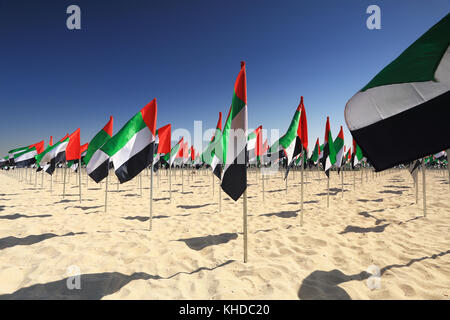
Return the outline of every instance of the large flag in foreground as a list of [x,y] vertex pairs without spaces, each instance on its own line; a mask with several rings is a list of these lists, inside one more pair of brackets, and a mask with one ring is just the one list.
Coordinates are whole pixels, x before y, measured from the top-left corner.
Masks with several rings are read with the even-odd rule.
[[224,167],[221,186],[224,192],[228,194],[233,200],[237,201],[247,188],[247,161],[246,157],[248,124],[247,123],[247,96],[246,79],[245,62],[241,62],[241,69],[235,82],[232,102],[228,116],[223,129],[223,151]]
[[121,184],[127,182],[136,176],[144,169],[152,163],[154,152],[154,147],[156,130],[157,108],[156,97],[143,108],[121,128],[121,130],[116,134],[98,150],[93,155],[88,165],[88,173],[91,178],[98,183],[106,177],[108,173],[109,160],[113,162],[115,173]]
[[90,160],[96,151],[100,148],[112,137],[113,133],[113,118],[111,115],[110,118],[108,122],[103,128],[103,129],[99,131],[89,143],[88,146],[83,162],[87,165],[89,164]]
[[444,18],[431,28],[379,73],[363,88],[348,101],[345,110],[345,118],[348,127],[364,154],[377,171],[382,170],[435,153],[450,147],[450,140],[448,130],[448,119],[450,100],[450,14],[447,14]]

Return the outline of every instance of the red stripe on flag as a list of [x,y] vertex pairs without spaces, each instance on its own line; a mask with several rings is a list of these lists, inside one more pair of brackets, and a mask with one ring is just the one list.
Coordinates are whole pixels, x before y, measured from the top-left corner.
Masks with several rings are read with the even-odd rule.
[[80,149],[80,129],[79,127],[76,131],[69,136],[69,140],[68,144],[66,148],[66,159],[67,161],[80,159],[81,154]]
[[158,147],[157,153],[164,154],[170,153],[171,149],[171,124],[168,124],[158,129],[159,142]]
[[113,118],[114,117],[110,116],[110,120],[108,122],[104,127],[103,129],[111,138],[113,134]]
[[234,89],[237,96],[240,99],[246,104],[247,104],[247,97],[246,78],[245,63],[243,60],[241,63],[241,69],[235,83]]
[[155,136],[156,130],[157,110],[157,105],[156,98],[154,98],[151,102],[141,109],[141,113],[143,118],[143,120],[154,136]]

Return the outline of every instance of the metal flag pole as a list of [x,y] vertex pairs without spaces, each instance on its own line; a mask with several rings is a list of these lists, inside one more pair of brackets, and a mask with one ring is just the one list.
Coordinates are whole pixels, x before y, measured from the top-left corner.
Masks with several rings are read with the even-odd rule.
[[215,190],[214,181],[214,174],[212,171],[212,196],[214,197]]
[[172,174],[171,171],[170,157],[169,160],[169,199],[171,203],[172,197],[171,181]]
[[63,172],[64,170],[63,177],[64,175],[63,180],[63,198],[65,197],[65,193],[66,179],[66,169],[68,168],[64,167],[63,168]]
[[301,166],[301,206],[300,211],[301,209],[300,220],[300,226],[303,226],[303,216],[304,210],[303,208],[304,202],[303,198],[304,194],[304,158],[303,151],[304,153],[303,145],[302,143],[301,148],[301,154],[300,156],[302,157]]
[[330,187],[329,189],[330,183],[330,176],[331,172],[329,170],[327,180],[327,208],[329,208],[329,195]]
[[342,199],[344,196],[344,171],[342,166],[342,169],[340,173],[341,173],[341,177],[342,191]]
[[425,163],[425,159],[423,159],[422,175],[423,187],[423,205],[424,217],[426,217],[426,178],[425,169],[426,171]]
[[150,208],[149,225],[149,229],[151,232],[152,228],[152,224],[153,208],[153,164],[151,165],[150,182]]
[[108,182],[110,170],[109,169],[109,163],[108,165],[108,173],[106,177],[105,186],[105,212],[107,212],[107,203],[108,187]]
[[418,171],[420,170],[416,169],[414,173],[414,181],[415,189],[415,193],[416,205],[418,202]]
[[222,191],[220,187],[219,188],[218,194],[219,196],[219,212],[221,212],[222,204]]
[[[139,179],[140,193],[141,198],[142,196],[142,173],[140,173],[139,175]],[[150,169],[153,170],[153,168]]]
[[447,160],[448,158],[447,165],[448,170],[449,186],[449,191],[450,189],[450,149],[448,149],[446,150],[447,156]]
[[247,263],[247,188],[244,192],[243,197],[244,195],[243,202],[243,227],[244,253],[244,263]]
[[264,204],[265,201],[265,176],[263,170],[261,170],[262,184],[262,198]]
[[78,162],[78,166],[79,180],[79,200],[81,204],[82,195],[81,197],[81,170],[82,170],[81,165],[81,157]]

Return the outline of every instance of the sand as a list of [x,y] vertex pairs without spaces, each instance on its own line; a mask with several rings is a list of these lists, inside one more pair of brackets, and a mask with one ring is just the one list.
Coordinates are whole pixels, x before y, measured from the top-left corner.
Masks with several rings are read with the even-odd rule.
[[[248,205],[248,263],[243,263],[242,200],[235,202],[223,194],[222,211],[218,213],[219,185],[217,178],[213,196],[211,171],[202,171],[184,180],[184,194],[182,190],[180,171],[172,180],[173,187],[172,202],[168,198],[168,178],[164,172],[154,182],[153,230],[149,232],[149,177],[147,171],[142,174],[143,188],[141,197],[137,179],[117,187],[115,176],[109,178],[108,211],[104,212],[104,183],[96,185],[91,179],[86,190],[85,172],[82,178],[82,201],[80,205],[76,176],[69,173],[68,194],[63,200],[60,172],[50,194],[49,176],[45,173],[43,189],[39,172],[36,188],[34,174],[30,182],[18,181],[17,177],[2,170],[0,175],[0,299],[294,299],[450,299],[450,195],[447,171],[427,171],[427,216],[423,217],[421,180],[419,180],[419,202],[415,203],[415,191],[410,174],[405,170],[394,170],[376,175],[356,172],[356,187],[353,186],[353,172],[345,172],[345,191],[342,199],[340,179],[335,171],[331,175],[330,205],[327,209],[325,174],[314,171],[307,173],[303,227],[299,225],[300,177],[298,171],[290,175],[287,195],[281,175],[272,176],[265,183],[265,202],[261,193],[262,185],[254,171],[249,172]],[[67,282],[73,271],[75,265],[81,274],[81,289],[68,290]],[[369,280],[379,286],[369,288],[367,268],[373,265],[379,268],[381,276]]]

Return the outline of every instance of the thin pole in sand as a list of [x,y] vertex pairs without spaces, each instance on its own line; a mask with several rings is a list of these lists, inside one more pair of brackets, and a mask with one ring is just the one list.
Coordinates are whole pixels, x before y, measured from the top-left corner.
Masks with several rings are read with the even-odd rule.
[[416,205],[418,202],[418,173],[419,169],[415,170],[414,175],[414,181],[415,189],[415,193]]
[[171,202],[172,197],[171,182],[172,173],[171,175],[171,169],[170,158],[169,160],[169,201]]
[[[448,171],[449,185],[449,190],[450,188],[450,161],[448,161],[447,164]],[[447,159],[450,160],[450,149],[447,149],[446,151],[447,155]]]
[[108,187],[109,171],[109,166],[108,168],[108,173],[106,177],[105,186],[105,212],[107,212],[107,203]]
[[86,189],[88,189],[88,185],[89,177],[87,171],[87,166],[85,170],[86,176]]
[[262,184],[262,199],[264,204],[265,200],[265,185],[264,187],[265,183],[264,184],[265,177],[263,171],[264,170],[261,170]]
[[303,226],[303,214],[304,210],[303,208],[304,202],[303,198],[304,194],[304,158],[303,151],[304,153],[303,147],[303,143],[301,146],[301,155],[302,159],[301,168],[301,206],[300,211],[301,209],[300,220],[300,226]]
[[426,217],[426,178],[425,169],[426,171],[425,162],[425,158],[423,161],[422,173],[423,191],[423,205],[424,217]]
[[214,174],[212,171],[212,196],[214,197],[215,190],[214,181]]
[[184,195],[184,167],[181,167],[182,182],[182,192]]
[[354,191],[356,187],[356,172],[354,167],[353,169],[353,187]]
[[79,180],[79,200],[81,204],[81,198],[82,200],[81,193],[81,169],[82,171],[81,164],[81,157],[78,162],[78,166]]
[[44,170],[41,170],[41,189],[43,189],[44,177]]
[[140,173],[139,175],[139,179],[140,193],[141,198],[142,196],[142,173]]
[[220,186],[219,188],[219,192],[218,190],[219,198],[219,212],[221,212],[222,202],[222,192]]
[[50,191],[52,194],[53,188],[53,172],[50,176]]
[[66,177],[66,169],[68,168],[64,167],[63,168],[64,173],[63,182],[63,200],[65,196]]
[[37,184],[37,174],[38,174],[36,170],[35,175],[35,182],[34,187],[36,190]]
[[330,186],[329,188],[330,184],[330,177],[331,171],[330,173],[331,169],[328,173],[327,182],[327,208],[329,208],[329,196]]
[[244,263],[247,263],[247,188],[244,192],[243,197],[244,195],[243,202],[243,231],[244,249]]
[[152,224],[153,208],[153,164],[151,165],[150,182],[150,208],[149,225],[149,229],[151,232],[152,228]]
[[344,169],[342,166],[341,174],[341,178],[342,192],[341,191],[342,195],[342,199],[344,196]]

